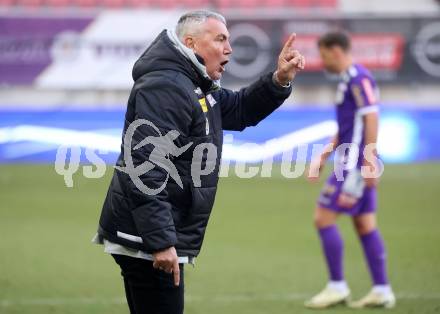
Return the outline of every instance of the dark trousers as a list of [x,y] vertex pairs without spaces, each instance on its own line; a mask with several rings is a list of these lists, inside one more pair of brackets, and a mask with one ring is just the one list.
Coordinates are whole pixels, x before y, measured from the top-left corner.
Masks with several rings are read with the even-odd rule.
[[180,285],[176,287],[174,284],[174,279],[173,274],[169,274],[161,270],[153,268],[153,263],[147,260],[112,254],[113,258],[120,267],[124,283],[127,301],[131,314],[183,314],[184,308],[184,279],[183,264],[180,264]]

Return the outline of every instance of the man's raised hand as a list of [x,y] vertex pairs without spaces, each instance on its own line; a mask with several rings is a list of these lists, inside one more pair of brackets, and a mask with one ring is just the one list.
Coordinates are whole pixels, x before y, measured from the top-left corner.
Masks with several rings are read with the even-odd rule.
[[304,56],[300,54],[298,50],[294,49],[294,43],[296,38],[296,34],[294,33],[289,36],[289,37],[281,51],[278,60],[278,64],[277,69],[275,73],[275,78],[279,84],[284,86],[289,84],[293,79],[298,72],[304,69],[305,65],[305,60]]

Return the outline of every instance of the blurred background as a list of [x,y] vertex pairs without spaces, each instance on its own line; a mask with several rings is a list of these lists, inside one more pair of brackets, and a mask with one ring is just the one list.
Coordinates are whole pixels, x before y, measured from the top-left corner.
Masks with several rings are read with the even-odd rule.
[[[334,101],[337,82],[322,71],[315,40],[322,34],[335,28],[352,34],[354,59],[372,70],[381,91],[381,121],[379,151],[386,164],[380,188],[380,221],[389,250],[391,278],[399,299],[398,313],[440,313],[440,235],[438,206],[440,177],[440,2],[433,0],[404,1],[350,0],[0,0],[0,313],[127,313],[117,266],[98,248],[89,243],[95,232],[101,206],[119,149],[125,106],[132,85],[131,70],[135,61],[162,29],[173,27],[182,13],[189,10],[206,8],[222,13],[228,21],[233,53],[222,82],[223,87],[238,89],[252,82],[262,74],[275,69],[278,54],[289,33],[298,33],[295,45],[306,57],[307,67],[295,80],[293,93],[281,108],[258,126],[240,133],[226,132],[234,139],[225,141],[224,159],[239,163],[248,162],[257,163],[269,159],[280,160],[282,153],[306,144],[325,143],[334,131]],[[304,179],[285,179],[275,164],[271,178],[258,171],[251,179],[237,179],[231,166],[231,176],[221,179],[219,192],[202,253],[195,268],[187,267],[187,313],[303,313],[302,301],[323,287],[326,275],[317,238],[312,227],[312,211],[321,186],[309,186]],[[341,221],[347,241],[347,276],[357,297],[368,291],[369,279],[349,219]],[[82,165],[75,170],[72,188],[67,187],[54,164],[60,145],[79,148]],[[105,169],[92,168],[98,178],[85,178],[83,165],[94,161],[86,156],[87,148],[108,164]],[[247,142],[262,144],[263,148],[250,153],[239,145]]]
[[[114,161],[118,152],[122,117],[129,90],[132,85],[131,71],[133,63],[162,29],[174,26],[179,16],[186,10],[206,8],[221,12],[227,17],[234,52],[222,82],[224,87],[236,89],[248,84],[262,74],[275,69],[277,56],[282,45],[290,33],[296,32],[298,36],[295,45],[307,58],[307,69],[296,79],[294,92],[285,104],[282,112],[264,122],[264,127],[234,135],[233,145],[245,141],[261,143],[296,131],[334,117],[332,109],[336,83],[323,74],[316,44],[317,37],[330,30],[341,29],[350,32],[353,38],[353,53],[356,60],[371,69],[380,85],[383,116],[380,146],[383,158],[389,162],[405,162],[435,160],[440,158],[440,148],[436,144],[440,139],[435,127],[440,118],[438,110],[440,103],[440,4],[435,0],[407,1],[318,0],[269,0],[217,1],[195,0],[181,1],[165,0],[0,0],[0,128],[0,162],[52,162],[58,145],[79,144],[108,151],[103,158],[108,161]],[[106,146],[80,134],[85,130],[108,136],[110,141]],[[227,148],[225,157],[235,160],[248,160],[232,153]],[[315,128],[319,134],[312,142],[328,136],[329,131]],[[70,141],[56,135],[58,131],[67,132]],[[291,143],[292,148],[299,143]]]

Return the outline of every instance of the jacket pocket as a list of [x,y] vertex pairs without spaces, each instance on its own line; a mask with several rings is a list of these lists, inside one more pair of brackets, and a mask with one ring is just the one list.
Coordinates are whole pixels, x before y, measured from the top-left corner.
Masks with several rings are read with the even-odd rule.
[[116,218],[116,229],[125,232],[131,233],[136,229],[131,214],[130,202],[129,199],[117,193],[113,192],[111,198],[113,212]]
[[192,200],[191,213],[195,215],[201,214],[205,215],[210,213],[214,204],[215,197],[216,191],[216,187],[194,187],[192,184],[191,187]]

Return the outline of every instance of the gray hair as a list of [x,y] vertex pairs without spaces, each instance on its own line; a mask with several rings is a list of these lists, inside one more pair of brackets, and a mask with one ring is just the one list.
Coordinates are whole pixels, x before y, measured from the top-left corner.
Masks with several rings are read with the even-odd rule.
[[200,27],[208,18],[212,18],[218,20],[226,25],[226,20],[221,14],[214,12],[206,10],[195,10],[197,11],[192,11],[182,15],[179,19],[175,30],[178,37],[182,42],[184,37],[184,36],[189,34],[194,35],[200,31]]

